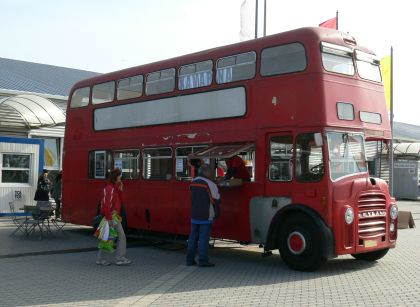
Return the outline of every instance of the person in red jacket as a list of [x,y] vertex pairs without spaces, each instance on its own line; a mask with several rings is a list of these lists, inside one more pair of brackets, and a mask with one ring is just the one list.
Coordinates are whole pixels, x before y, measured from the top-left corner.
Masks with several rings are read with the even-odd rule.
[[[121,208],[123,200],[123,184],[121,180],[121,170],[117,168],[109,173],[108,182],[103,191],[103,194],[101,202],[101,214],[105,217],[108,222],[110,227],[114,227],[117,231],[118,235],[117,248],[115,254],[115,265],[127,265],[131,263],[131,261],[125,257],[126,253],[126,237],[121,222]],[[99,248],[96,264],[101,265],[110,265],[111,263],[104,259],[104,252]]]
[[241,179],[244,181],[250,181],[250,175],[248,170],[246,167],[245,162],[242,158],[237,155],[226,160],[227,170],[224,179],[228,180],[232,178]]

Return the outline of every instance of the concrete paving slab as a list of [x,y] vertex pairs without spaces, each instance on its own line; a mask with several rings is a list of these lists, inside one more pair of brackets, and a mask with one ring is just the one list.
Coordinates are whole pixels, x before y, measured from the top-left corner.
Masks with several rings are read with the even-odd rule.
[[[357,261],[350,256],[339,257],[329,262],[317,272],[309,273],[293,271],[285,266],[278,254],[268,257],[261,257],[260,249],[254,246],[245,247],[227,242],[216,241],[215,248],[210,249],[210,257],[217,265],[213,268],[185,267],[185,250],[180,246],[147,245],[128,249],[128,257],[133,260],[132,266],[120,267],[113,265],[105,267],[95,265],[96,252],[53,254],[0,258],[0,306],[222,306],[420,306],[420,267],[417,262],[420,257],[420,229],[400,229],[397,246],[382,259],[376,262]],[[58,246],[68,247],[89,246],[92,241],[90,234],[76,231],[66,243],[59,243],[59,238],[34,243],[45,244],[44,251],[57,250]],[[416,214],[420,213],[420,202],[398,202],[399,207]],[[20,247],[20,251],[27,252],[29,247]],[[17,238],[18,245],[27,240]],[[5,231],[0,231],[0,239],[4,238]]]

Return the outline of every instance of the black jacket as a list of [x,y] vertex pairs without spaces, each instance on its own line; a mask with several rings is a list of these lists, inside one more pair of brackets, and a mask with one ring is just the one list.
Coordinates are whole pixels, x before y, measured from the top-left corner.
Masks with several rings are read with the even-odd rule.
[[[199,179],[195,179],[191,184],[190,188],[191,192],[192,205],[191,208],[191,218],[198,220],[209,220],[209,216],[211,203],[210,198],[211,193],[206,181]],[[220,200],[212,199],[213,203],[218,206]],[[218,212],[215,212],[216,216]],[[216,211],[218,209],[214,208]]]
[[49,179],[41,178],[39,180],[38,178],[37,188],[34,199],[36,201],[49,201],[50,183]]

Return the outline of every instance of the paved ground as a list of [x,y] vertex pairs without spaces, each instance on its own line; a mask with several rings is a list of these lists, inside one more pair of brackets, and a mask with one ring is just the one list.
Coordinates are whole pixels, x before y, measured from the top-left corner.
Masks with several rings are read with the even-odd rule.
[[[384,306],[420,306],[420,232],[418,228],[399,230],[398,246],[380,261],[373,263],[358,262],[349,256],[340,257],[329,262],[320,270],[314,273],[294,272],[285,266],[277,254],[263,259],[258,249],[218,241],[211,251],[211,257],[218,265],[214,268],[184,267],[185,250],[176,245],[155,245],[141,242],[128,250],[128,255],[134,262],[130,267],[98,267],[94,262],[96,252],[92,250],[97,242],[86,228],[68,225],[65,232],[43,240],[36,238],[9,237],[12,227],[10,220],[1,217],[0,223],[0,306],[50,305],[55,306],[185,306],[189,305],[222,306]],[[400,210],[412,211],[418,227],[420,224],[420,202],[398,202]]]

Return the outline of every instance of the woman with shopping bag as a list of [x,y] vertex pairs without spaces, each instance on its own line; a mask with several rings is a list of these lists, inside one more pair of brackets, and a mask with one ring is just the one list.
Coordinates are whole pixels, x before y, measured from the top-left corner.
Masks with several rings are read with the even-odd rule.
[[[111,171],[108,177],[108,182],[103,191],[103,195],[101,201],[101,213],[104,217],[105,221],[103,221],[109,225],[105,229],[115,229],[117,233],[117,245],[114,258],[115,258],[115,265],[130,265],[132,261],[126,258],[126,237],[121,222],[121,208],[123,200],[123,184],[121,180],[121,170],[117,168]],[[105,252],[112,252],[113,248],[110,249],[103,245],[103,240],[100,241],[96,264],[106,266],[112,263],[105,259]]]

